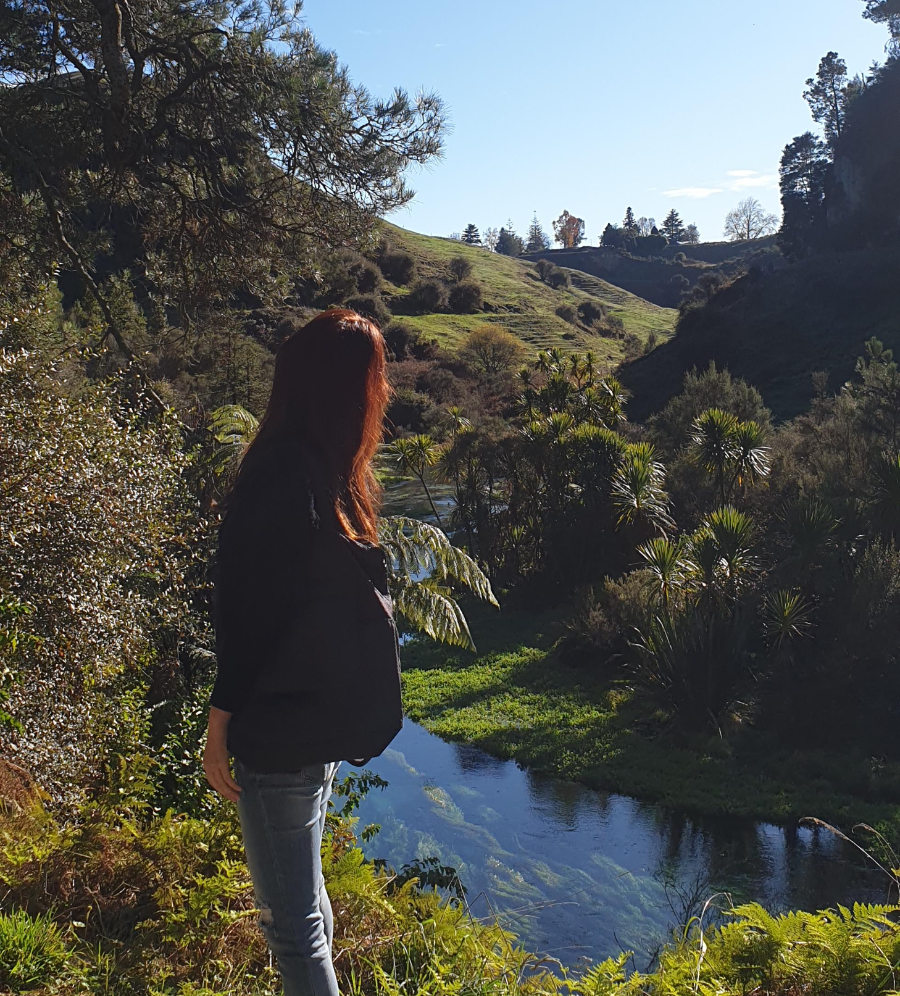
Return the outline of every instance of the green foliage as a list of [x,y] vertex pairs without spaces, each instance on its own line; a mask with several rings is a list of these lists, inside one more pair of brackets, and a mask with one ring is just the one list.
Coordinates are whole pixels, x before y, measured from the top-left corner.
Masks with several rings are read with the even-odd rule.
[[734,921],[716,930],[705,930],[702,920],[692,925],[681,940],[661,951],[658,967],[651,974],[627,973],[627,955],[612,958],[590,971],[581,985],[584,996],[639,996],[646,993],[667,994],[690,992],[705,996],[728,992],[755,992],[772,996],[788,996],[795,993],[849,993],[868,996],[893,991],[900,952],[900,934],[895,921],[896,907],[855,904],[851,910],[843,906],[831,912],[771,914],[757,904],[748,904],[729,911]]
[[[410,200],[403,173],[411,163],[428,161],[440,151],[443,113],[439,98],[396,91],[386,100],[375,100],[305,29],[298,9],[278,3],[265,9],[230,1],[191,6],[134,4],[129,9],[127,30],[95,8],[5,8],[0,64],[20,84],[2,91],[4,134],[0,149],[0,168],[8,201],[11,245],[29,245],[30,262],[48,272],[59,259],[78,272],[110,321],[111,315],[94,269],[99,252],[117,268],[145,272],[150,287],[191,314],[196,307],[232,298],[238,289],[268,299],[282,295],[298,270],[310,271],[328,232],[343,246],[366,235],[378,216]],[[109,329],[127,354],[128,344],[113,320]],[[17,267],[19,254],[12,251],[3,261]]]
[[392,593],[397,609],[410,624],[434,639],[447,644],[475,650],[471,635],[463,612],[452,596],[450,584],[462,584],[479,598],[498,606],[487,577],[470,557],[450,543],[443,531],[421,521],[402,517],[387,517],[380,522],[379,538],[394,565]]
[[384,328],[390,323],[392,315],[378,292],[353,296],[347,299],[345,303],[346,307],[360,314],[374,322],[380,328]]
[[435,279],[420,279],[413,286],[408,298],[413,307],[420,313],[429,313],[438,311],[447,307],[448,301],[448,288],[442,281]]
[[50,917],[44,913],[33,918],[23,911],[19,910],[8,914],[0,914],[0,984],[6,992],[21,993],[55,985],[63,974],[71,954],[60,930]]
[[451,310],[458,313],[470,313],[482,310],[483,304],[483,289],[477,282],[469,280],[463,280],[454,284],[449,290],[448,301]]
[[472,265],[470,261],[462,256],[456,256],[451,259],[449,265],[449,270],[453,278],[457,282],[461,282],[467,280],[470,276],[472,272]]
[[415,279],[416,273],[416,265],[414,257],[408,252],[400,250],[388,250],[380,255],[378,259],[378,265],[385,278],[398,286],[405,286],[412,283]]
[[192,601],[203,585],[196,576],[204,555],[204,520],[185,483],[190,462],[172,420],[148,418],[145,398],[130,398],[122,382],[106,381],[69,397],[55,370],[34,354],[0,352],[0,593],[7,605],[28,605],[26,640],[14,635],[27,618],[18,612],[12,628],[6,620],[2,667],[6,676],[4,709],[20,726],[9,736],[21,760],[59,801],[71,801],[101,769],[121,738],[141,735],[135,696],[153,673],[172,668],[177,645],[187,647],[204,639],[203,627],[192,613]]

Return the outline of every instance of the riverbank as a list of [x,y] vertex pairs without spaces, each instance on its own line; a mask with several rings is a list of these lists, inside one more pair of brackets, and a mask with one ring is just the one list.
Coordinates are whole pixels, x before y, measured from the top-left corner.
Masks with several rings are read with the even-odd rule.
[[608,678],[588,669],[576,669],[561,661],[555,645],[561,633],[558,613],[503,609],[501,614],[478,611],[471,618],[478,656],[414,640],[404,647],[404,699],[407,716],[444,739],[468,743],[501,758],[512,759],[537,771],[698,815],[728,815],[784,823],[810,816],[836,823],[846,830],[859,823],[900,823],[900,765],[837,750],[790,750],[749,729],[730,741],[703,735],[672,738],[652,702],[621,677]]

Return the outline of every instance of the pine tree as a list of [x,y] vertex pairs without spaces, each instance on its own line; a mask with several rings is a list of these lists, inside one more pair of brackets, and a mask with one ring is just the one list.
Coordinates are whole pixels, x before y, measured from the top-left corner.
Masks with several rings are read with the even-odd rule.
[[550,248],[551,243],[549,238],[540,224],[535,213],[532,222],[529,226],[525,248],[526,253],[536,253],[545,251]]
[[638,226],[632,208],[629,206],[626,212],[622,227],[624,230],[637,232]]
[[481,245],[481,240],[478,228],[474,224],[470,223],[466,227],[462,234],[461,241],[470,245]]
[[845,61],[839,57],[837,52],[831,51],[822,58],[815,78],[810,78],[806,82],[808,88],[804,93],[804,98],[809,104],[814,121],[823,125],[827,139],[832,146],[842,136],[848,102],[858,91],[858,84],[851,86]]
[[510,220],[505,227],[501,227],[498,237],[495,251],[499,254],[510,256],[517,256],[521,255],[525,247],[524,241],[517,235]]
[[673,208],[669,213],[664,221],[662,229],[662,233],[668,238],[670,242],[677,243],[683,242],[687,231],[678,212]]

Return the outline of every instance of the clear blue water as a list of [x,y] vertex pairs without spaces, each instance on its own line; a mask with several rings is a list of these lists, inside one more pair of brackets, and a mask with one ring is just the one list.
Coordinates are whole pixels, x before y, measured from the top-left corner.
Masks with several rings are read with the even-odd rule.
[[[889,885],[880,872],[870,870],[851,847],[822,829],[784,827],[738,819],[693,820],[678,812],[531,773],[465,745],[448,744],[409,721],[389,750],[366,766],[389,781],[389,789],[371,792],[360,808],[361,823],[381,823],[382,832],[364,847],[369,857],[385,858],[396,868],[415,858],[435,856],[458,870],[474,917],[497,916],[529,949],[552,955],[567,966],[576,966],[582,958],[600,959],[624,949],[635,950],[637,967],[644,968],[656,949],[710,897],[725,892],[735,904],[755,899],[774,909],[798,908],[819,909],[856,901],[886,901]],[[720,896],[710,910],[728,905],[728,899]]]

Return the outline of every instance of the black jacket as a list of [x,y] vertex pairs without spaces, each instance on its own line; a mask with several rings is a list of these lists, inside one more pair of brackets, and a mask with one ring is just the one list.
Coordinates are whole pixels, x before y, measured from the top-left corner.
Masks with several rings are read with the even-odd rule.
[[250,767],[260,771],[291,771],[310,763],[367,758],[381,753],[402,726],[397,632],[392,616],[384,554],[378,546],[351,540],[340,529],[310,451],[295,445],[279,444],[257,453],[242,472],[220,529],[215,575],[214,611],[218,672],[210,704],[231,713],[228,749]]

